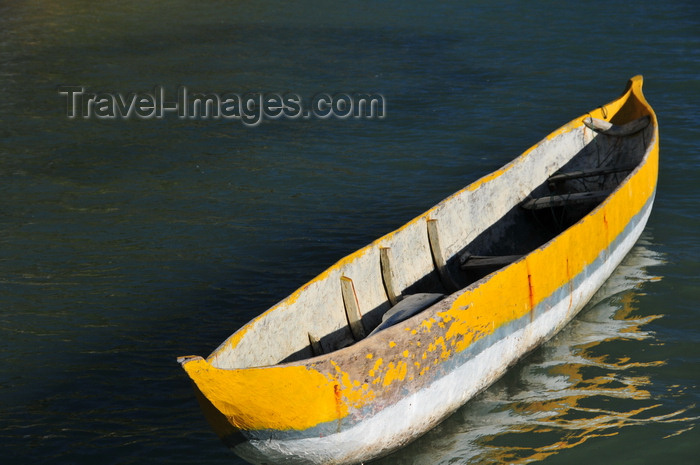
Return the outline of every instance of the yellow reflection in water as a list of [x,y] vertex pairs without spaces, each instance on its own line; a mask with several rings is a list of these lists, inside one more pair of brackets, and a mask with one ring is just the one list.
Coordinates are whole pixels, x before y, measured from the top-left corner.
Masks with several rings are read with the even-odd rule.
[[[521,425],[502,434],[534,434],[553,433],[561,438],[540,446],[501,446],[490,450],[482,459],[499,463],[519,464],[542,460],[551,455],[582,444],[589,439],[617,435],[619,429],[627,425],[648,421],[665,421],[669,415],[656,415],[640,418],[644,413],[656,409],[661,404],[652,404],[621,411],[617,402],[610,409],[602,406],[603,402],[586,402],[601,397],[622,399],[651,400],[650,392],[644,388],[651,383],[649,376],[626,375],[625,370],[663,365],[665,361],[636,362],[627,356],[608,362],[608,355],[594,355],[596,347],[606,342],[611,342],[614,337],[574,346],[572,352],[583,358],[585,362],[564,363],[548,369],[548,375],[564,380],[569,387],[564,389],[553,386],[554,397],[512,404],[512,413],[527,418],[538,418],[528,425]],[[643,334],[641,327],[661,316],[655,315],[643,318],[635,318],[631,316],[634,310],[635,291],[628,291],[620,298],[621,308],[612,315],[613,320],[625,323],[617,326],[618,337],[628,334],[639,335]],[[590,367],[599,368],[603,373],[594,377],[586,373]]]

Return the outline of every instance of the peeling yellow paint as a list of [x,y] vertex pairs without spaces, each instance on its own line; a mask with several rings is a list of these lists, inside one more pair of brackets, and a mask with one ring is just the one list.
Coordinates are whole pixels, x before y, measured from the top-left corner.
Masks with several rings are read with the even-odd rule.
[[430,318],[426,320],[424,320],[421,324],[421,325],[425,330],[430,331],[434,322],[435,322],[434,318]]
[[384,387],[389,386],[392,382],[397,381],[402,381],[405,379],[407,371],[407,365],[404,361],[400,361],[395,364],[390,362],[387,368],[386,373],[384,377],[383,385]]
[[340,392],[337,388],[335,393],[337,398],[339,392],[346,400],[346,404],[354,408],[360,408],[366,403],[374,399],[375,395],[373,392],[365,392],[356,388],[360,387],[360,382],[356,380],[353,381],[348,373],[342,370],[338,364],[333,361],[329,361],[336,371],[335,380],[340,389]]
[[378,358],[375,363],[374,367],[368,371],[369,376],[374,377],[376,372],[380,367],[382,365],[383,361],[381,358]]

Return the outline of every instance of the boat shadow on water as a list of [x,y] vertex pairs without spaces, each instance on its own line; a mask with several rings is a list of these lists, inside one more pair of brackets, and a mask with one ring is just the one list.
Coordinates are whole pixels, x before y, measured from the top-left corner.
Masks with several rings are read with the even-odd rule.
[[521,464],[535,462],[580,445],[591,439],[618,435],[621,428],[639,426],[650,422],[673,423],[686,421],[684,409],[669,413],[657,411],[658,405],[649,389],[652,381],[646,372],[652,367],[663,365],[664,360],[646,360],[642,354],[631,356],[614,355],[634,353],[635,342],[656,337],[647,325],[664,315],[655,314],[641,315],[637,303],[647,283],[662,280],[647,269],[664,263],[662,255],[652,249],[649,233],[645,233],[639,242],[575,320],[549,341],[522,360],[501,379],[423,437],[390,456],[371,462],[376,465],[393,464],[502,463]]

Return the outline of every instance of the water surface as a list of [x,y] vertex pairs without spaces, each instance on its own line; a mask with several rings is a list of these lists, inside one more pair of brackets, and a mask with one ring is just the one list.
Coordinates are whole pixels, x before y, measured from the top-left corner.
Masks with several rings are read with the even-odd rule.
[[[613,1],[573,7],[556,2],[446,2],[436,6],[415,2],[359,2],[349,6],[320,6],[310,2],[96,2],[72,0],[58,3],[7,1],[0,8],[0,346],[0,451],[4,463],[91,464],[243,464],[220,444],[206,424],[175,356],[209,353],[234,330],[346,254],[404,223],[456,190],[507,162],[564,122],[618,96],[630,76],[644,74],[646,96],[658,112],[661,128],[661,166],[656,204],[642,241],[595,301],[561,333],[433,431],[380,463],[660,463],[691,463],[698,453],[698,343],[699,173],[700,17],[696,2]],[[384,120],[277,120],[251,128],[237,122],[206,120],[69,120],[58,85],[81,85],[90,89],[124,93],[182,86],[213,92],[380,92],[388,102]]]

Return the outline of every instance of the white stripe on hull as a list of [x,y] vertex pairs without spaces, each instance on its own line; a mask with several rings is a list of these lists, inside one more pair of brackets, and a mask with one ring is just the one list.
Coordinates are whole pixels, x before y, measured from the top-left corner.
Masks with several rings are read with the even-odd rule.
[[[558,332],[590,299],[631,249],[643,231],[650,213],[653,201],[653,197],[638,217],[635,226],[626,230],[627,235],[616,240],[618,244],[607,259],[574,289],[571,300],[567,297],[561,300],[550,309],[541,312],[532,323],[499,340],[454,370],[437,380],[428,387],[402,399],[373,416],[344,431],[324,437],[293,439],[252,440],[235,447],[236,453],[247,460],[260,465],[281,462],[288,464],[345,464],[356,463],[386,454],[411,441],[430,429],[504,374],[507,368],[528,352]],[[591,272],[590,267],[581,273]]]

